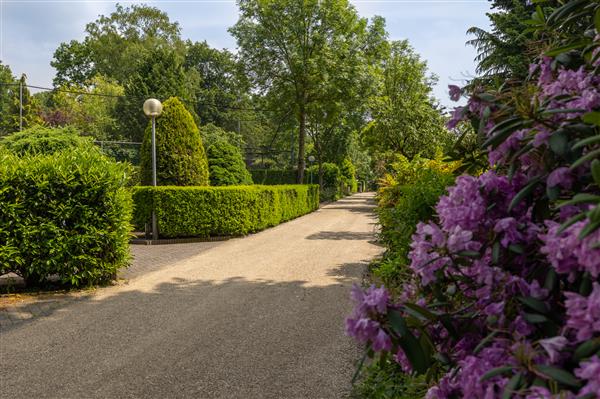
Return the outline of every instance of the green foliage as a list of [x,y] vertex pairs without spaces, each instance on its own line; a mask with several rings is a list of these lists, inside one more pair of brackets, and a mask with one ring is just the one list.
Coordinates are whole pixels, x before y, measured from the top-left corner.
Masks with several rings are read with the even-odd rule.
[[245,165],[241,151],[236,147],[224,141],[220,141],[210,146],[207,151],[209,169],[210,183],[213,186],[240,185],[247,185],[252,184],[252,178]]
[[344,159],[340,168],[341,178],[343,184],[348,194],[356,192],[358,189],[358,184],[356,178],[356,169],[349,158]]
[[388,359],[373,363],[364,369],[361,380],[354,387],[350,397],[353,399],[410,399],[423,398],[427,392],[428,385],[424,376],[407,374],[403,372],[399,364]]
[[[12,76],[12,72],[8,66],[5,66],[0,63],[0,83],[6,83],[6,85],[0,85],[0,136],[2,136],[19,131],[20,125],[22,120],[23,129],[34,126],[42,122],[38,115],[38,105],[26,86],[26,77],[24,73],[19,80]],[[21,120],[20,101],[20,82],[22,85],[22,118]]]
[[52,155],[27,155],[20,157],[0,148],[0,253],[0,274],[12,272],[22,276],[30,283],[42,283],[49,275],[58,275],[61,282],[75,286],[102,281],[114,276],[119,268],[127,265],[129,255],[128,246],[132,206],[130,193],[126,186],[128,178],[128,166],[110,161],[95,149],[80,149],[58,152]]
[[97,20],[88,24],[85,29],[86,33],[85,39],[80,42],[74,40],[68,43],[62,43],[54,54],[54,60],[50,63],[57,71],[54,83],[57,87],[68,83],[83,84],[97,74],[101,74],[122,83],[128,80],[130,76],[136,72],[140,64],[146,61],[152,51],[158,48],[178,48],[183,52],[183,44],[179,36],[180,30],[178,24],[170,21],[166,13],[154,7],[134,4],[127,8],[117,4],[114,12],[107,16],[101,14]]
[[18,155],[22,156],[28,154],[51,154],[68,149],[79,148],[94,148],[90,139],[86,137],[80,136],[76,129],[71,127],[61,128],[51,128],[40,126],[35,127],[11,134],[0,141],[0,146]]
[[318,185],[299,185],[261,186],[202,187],[135,187],[133,196],[135,204],[134,222],[137,228],[143,230],[150,222],[153,203],[157,218],[160,237],[198,237],[242,235],[261,230],[310,212],[318,208]]
[[[52,126],[63,126],[67,125],[75,127],[86,136],[91,136],[98,140],[123,139],[120,130],[116,113],[119,97],[124,94],[124,88],[112,80],[101,75],[98,75],[80,85],[69,84],[59,87],[59,91],[35,94],[40,100],[40,115],[45,124]],[[88,93],[88,95],[80,93]]]
[[435,161],[418,157],[410,161],[400,155],[392,165],[393,173],[386,176],[380,183],[377,212],[381,226],[380,238],[388,249],[386,255],[379,265],[375,266],[372,271],[374,275],[380,279],[390,288],[396,287],[405,275],[405,268],[408,263],[408,253],[410,249],[411,238],[415,231],[417,223],[429,221],[435,213],[434,208],[440,197],[454,181],[453,171],[461,165],[457,162],[449,163],[441,162],[441,153]]
[[295,184],[297,174],[296,170],[288,169],[254,169],[250,170],[254,184],[267,185],[276,185]]
[[368,40],[377,36],[367,34],[368,21],[361,19],[347,0],[311,0],[302,2],[283,0],[264,1],[260,0],[240,0],[238,4],[240,11],[239,21],[229,30],[238,43],[240,57],[243,61],[254,86],[262,92],[274,97],[279,107],[296,110],[295,115],[298,134],[298,182],[302,181],[305,167],[305,143],[308,125],[313,122],[309,120],[311,115],[323,115],[326,105],[344,101],[348,98],[355,98],[357,82],[365,82],[369,66],[367,49],[372,49]]
[[342,175],[339,166],[333,163],[324,163],[321,165],[314,165],[308,169],[310,174],[317,177],[321,187],[320,196],[321,201],[334,201],[340,198],[344,194],[341,189]]
[[205,148],[208,148],[214,144],[221,142],[225,142],[238,148],[240,152],[243,148],[244,144],[244,140],[242,136],[236,133],[231,131],[227,131],[211,123],[209,123],[200,127],[200,131]]
[[[209,184],[208,163],[199,131],[191,115],[186,109],[179,99],[173,97],[163,102],[163,112],[156,120],[157,181],[158,185],[202,186]],[[142,183],[148,185],[152,182],[151,121],[147,126],[141,151],[141,169]]]
[[430,97],[434,78],[427,76],[427,65],[406,41],[391,42],[389,51],[378,72],[374,77],[377,93],[369,99],[369,105],[372,121],[366,125],[362,132],[363,143],[374,153],[394,152],[412,158],[418,154],[427,157],[433,157],[437,149],[447,147],[451,140],[451,135],[445,128],[441,112],[433,104],[434,100]]
[[137,142],[141,141],[143,133],[148,121],[141,109],[144,100],[150,98],[156,98],[162,101],[166,98],[173,97],[179,98],[194,118],[194,109],[190,87],[194,85],[197,77],[186,73],[183,67],[183,56],[173,49],[169,48],[159,48],[151,51],[146,60],[138,65],[137,70],[130,75],[124,84],[125,96],[120,98],[117,107],[117,111],[119,118],[120,127],[129,139]]

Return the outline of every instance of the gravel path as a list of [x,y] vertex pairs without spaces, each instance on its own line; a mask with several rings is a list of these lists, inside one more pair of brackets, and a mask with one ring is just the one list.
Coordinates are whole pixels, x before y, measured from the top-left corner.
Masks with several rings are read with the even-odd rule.
[[358,349],[343,333],[343,319],[350,312],[349,289],[360,277],[369,260],[381,253],[381,248],[373,243],[375,230],[371,194],[358,194],[322,208],[316,212],[254,235],[213,245],[183,244],[134,248],[135,262],[127,284],[97,290],[91,295],[42,317],[13,326],[0,333],[0,398],[337,398],[347,394]]

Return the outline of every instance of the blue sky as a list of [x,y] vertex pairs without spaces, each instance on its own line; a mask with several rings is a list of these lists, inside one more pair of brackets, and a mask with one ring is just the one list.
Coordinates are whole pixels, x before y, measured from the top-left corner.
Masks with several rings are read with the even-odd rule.
[[[366,0],[352,2],[361,16],[368,17],[379,15],[385,17],[391,39],[407,39],[428,63],[430,70],[439,77],[439,83],[434,89],[434,94],[444,105],[450,105],[447,94],[447,85],[461,81],[466,76],[474,74],[474,61],[475,53],[471,47],[464,45],[467,39],[466,30],[473,25],[488,29],[489,23],[485,14],[489,9],[489,3],[483,0]],[[10,66],[15,76],[25,72],[31,85],[50,86],[55,72],[50,64],[54,50],[61,42],[84,38],[84,25],[94,20],[100,14],[107,14],[114,10],[115,1],[95,0],[0,0],[0,60]],[[198,41],[206,40],[213,47],[235,50],[236,43],[226,30],[237,21],[237,9],[234,1],[222,0],[162,0],[158,1],[120,1],[121,4],[144,3],[157,7],[168,13],[171,19],[180,22],[183,38]]]

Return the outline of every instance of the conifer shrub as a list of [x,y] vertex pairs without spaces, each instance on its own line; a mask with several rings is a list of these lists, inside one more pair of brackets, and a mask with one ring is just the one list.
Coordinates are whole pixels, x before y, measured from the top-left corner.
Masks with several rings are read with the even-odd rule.
[[[199,130],[191,114],[186,109],[179,99],[172,97],[163,103],[163,112],[156,120],[157,185],[191,186],[205,186],[209,184],[208,163]],[[152,156],[151,139],[152,129],[150,121],[145,131],[141,152],[141,170],[142,184],[151,184],[152,178]]]
[[75,286],[103,281],[113,277],[119,268],[127,265],[129,257],[128,246],[132,205],[130,191],[126,186],[129,173],[128,165],[113,162],[93,147],[72,149],[49,154],[43,154],[19,156],[5,149],[0,148],[0,244],[0,275],[11,272],[21,276],[29,283],[42,283],[51,275],[57,275],[62,283]]
[[236,147],[225,141],[217,141],[208,148],[207,152],[209,168],[210,184],[214,186],[241,185],[248,185],[252,184],[252,177],[246,168],[241,151]]

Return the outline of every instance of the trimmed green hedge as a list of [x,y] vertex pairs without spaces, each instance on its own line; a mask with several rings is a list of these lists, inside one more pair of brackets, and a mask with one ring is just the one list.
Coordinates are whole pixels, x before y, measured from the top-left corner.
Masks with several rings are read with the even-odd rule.
[[119,268],[127,265],[129,258],[130,223],[132,203],[130,190],[126,186],[130,169],[126,165],[115,162],[102,155],[96,148],[67,150],[50,155],[28,155],[20,157],[0,148],[0,274],[13,272],[23,277],[30,283],[43,283],[50,275],[58,275],[61,282],[75,286],[107,280],[114,276]]
[[186,237],[233,236],[255,232],[308,213],[318,208],[319,198],[318,185],[291,185],[269,186],[252,185],[248,186],[205,187],[183,187],[167,186],[134,188],[133,197],[135,205],[134,224],[138,230],[142,231],[150,224],[153,201],[155,204],[159,235],[166,238]]

